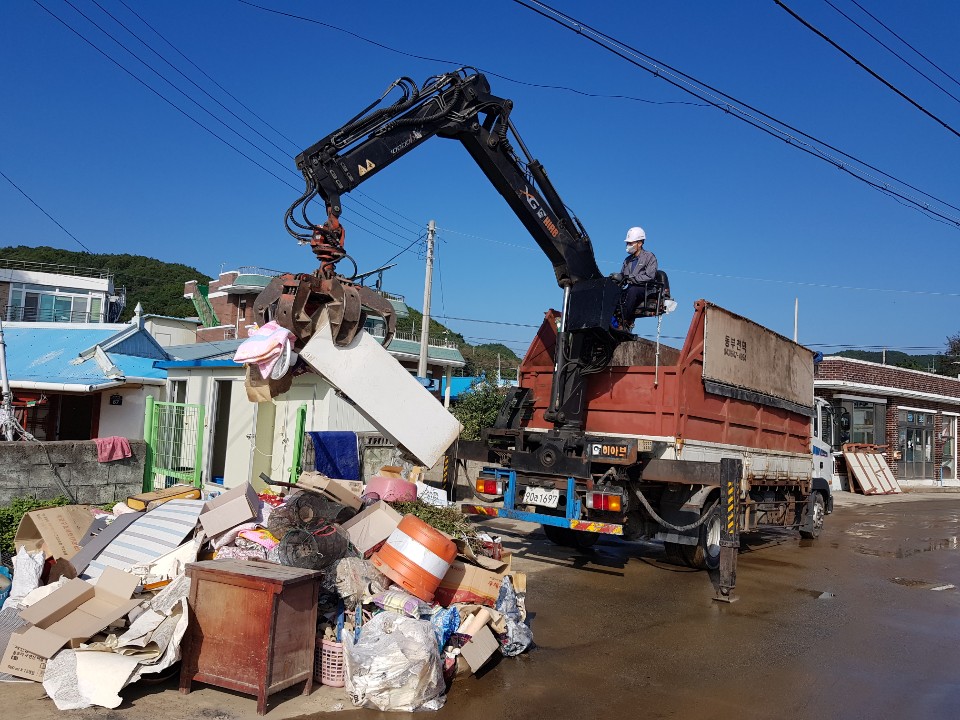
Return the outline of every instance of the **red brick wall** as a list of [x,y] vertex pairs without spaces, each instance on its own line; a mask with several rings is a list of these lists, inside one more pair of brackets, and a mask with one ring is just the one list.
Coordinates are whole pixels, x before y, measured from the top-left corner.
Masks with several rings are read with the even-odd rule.
[[960,405],[960,379],[873,363],[852,361],[845,358],[828,358],[815,366],[815,378],[819,380],[840,380],[941,395],[957,398]]
[[[876,390],[858,391],[868,395],[877,395],[886,398],[886,437],[884,441],[888,446],[885,456],[894,476],[898,475],[897,456],[899,452],[899,411],[901,406],[928,408],[936,412],[934,419],[935,442],[934,451],[934,464],[938,468],[942,460],[943,444],[940,435],[944,424],[941,411],[960,412],[960,379],[867,362],[852,361],[845,358],[826,358],[815,366],[815,379],[820,380],[833,380],[877,386]],[[883,392],[885,388],[911,391],[956,398],[956,401],[935,401],[920,398],[916,399],[899,397],[889,392]],[[829,400],[842,391],[838,390],[818,391],[817,395]],[[857,389],[853,388],[848,392],[857,393]]]

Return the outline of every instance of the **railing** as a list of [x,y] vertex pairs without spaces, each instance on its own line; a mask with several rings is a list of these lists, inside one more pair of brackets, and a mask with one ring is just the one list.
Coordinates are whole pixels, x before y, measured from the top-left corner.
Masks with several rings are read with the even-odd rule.
[[21,306],[7,305],[4,309],[4,319],[8,322],[55,322],[78,323],[94,323],[105,322],[105,313],[75,312],[58,311],[54,309],[46,309],[28,308]]
[[[433,347],[453,349],[457,349],[457,344],[453,341],[443,336],[434,336],[428,338],[428,346]],[[398,331],[394,334],[396,339],[404,340],[414,342],[418,344],[421,342],[421,337],[419,332],[410,332]],[[365,328],[370,335],[381,339],[385,337],[385,327],[379,324],[371,328],[371,327]]]
[[10,269],[51,273],[55,274],[79,276],[97,278],[112,278],[115,273],[102,269],[98,269],[20,260],[0,258],[0,267]]
[[232,271],[240,275],[257,275],[267,277],[277,277],[286,273],[283,271],[270,269],[253,266],[241,266]]

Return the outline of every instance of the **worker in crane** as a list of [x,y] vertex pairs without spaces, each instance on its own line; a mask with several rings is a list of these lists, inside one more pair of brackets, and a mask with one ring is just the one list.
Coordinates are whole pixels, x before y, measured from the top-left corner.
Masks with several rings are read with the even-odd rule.
[[653,253],[644,249],[645,235],[643,228],[636,226],[629,229],[625,239],[627,256],[619,273],[615,273],[611,277],[625,286],[621,299],[622,317],[626,325],[625,330],[632,329],[633,321],[637,308],[646,301],[650,283],[656,279],[658,267],[657,260]]

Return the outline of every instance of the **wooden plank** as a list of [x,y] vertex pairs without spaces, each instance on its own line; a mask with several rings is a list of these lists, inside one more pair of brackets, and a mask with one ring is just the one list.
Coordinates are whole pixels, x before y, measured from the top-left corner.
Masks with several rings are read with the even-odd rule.
[[846,451],[843,454],[846,461],[862,491],[866,495],[880,494],[880,489],[867,467],[862,453]]
[[870,460],[876,465],[878,477],[882,478],[882,482],[886,489],[886,494],[897,494],[903,491],[893,474],[883,455],[879,453],[873,453]]

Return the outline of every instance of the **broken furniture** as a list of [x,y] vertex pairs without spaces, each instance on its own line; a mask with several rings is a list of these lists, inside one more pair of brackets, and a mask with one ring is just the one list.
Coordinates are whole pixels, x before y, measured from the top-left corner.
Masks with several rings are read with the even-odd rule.
[[212,560],[187,564],[186,571],[191,581],[189,600],[189,624],[183,643],[180,691],[185,694],[190,692],[192,682],[196,681],[257,695],[257,714],[265,714],[269,695],[305,680],[304,695],[312,692],[317,604],[321,576],[320,572],[255,561]]

